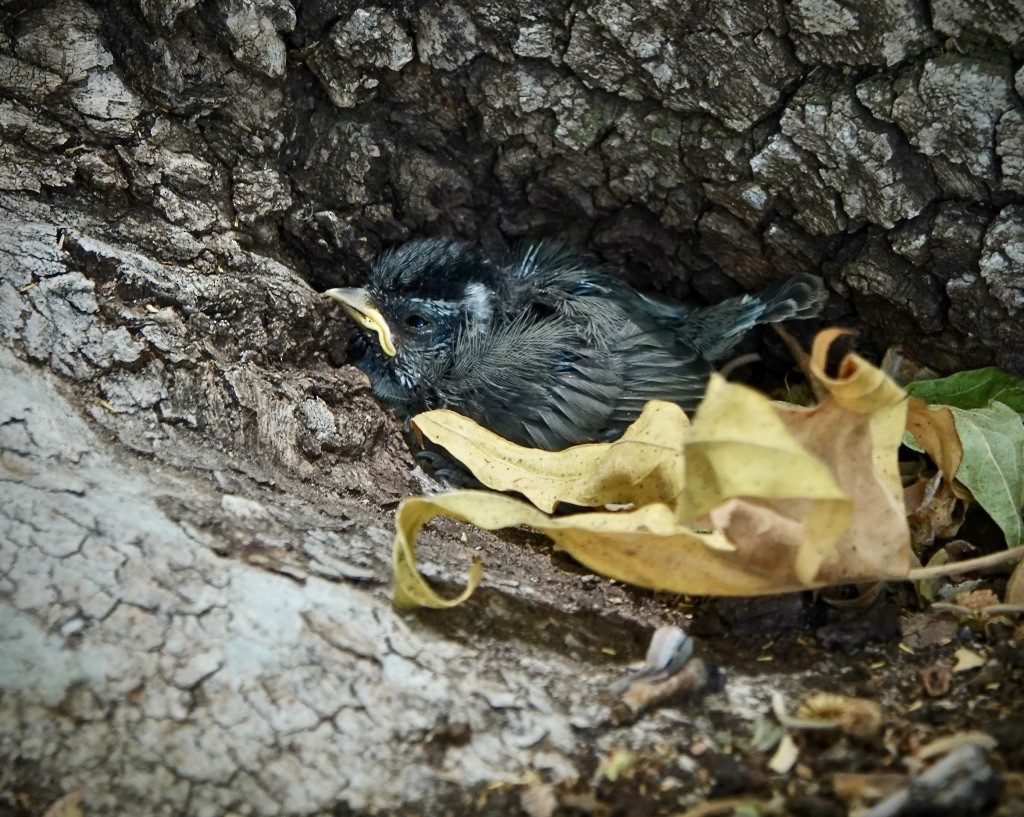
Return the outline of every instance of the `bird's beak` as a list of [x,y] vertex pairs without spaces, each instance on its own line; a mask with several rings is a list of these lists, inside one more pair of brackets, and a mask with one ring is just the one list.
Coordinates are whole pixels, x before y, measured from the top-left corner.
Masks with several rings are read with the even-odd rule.
[[338,288],[323,292],[326,296],[340,303],[348,314],[358,323],[364,327],[373,331],[377,334],[382,349],[389,356],[396,356],[396,351],[391,330],[382,314],[368,297],[366,291],[361,288]]

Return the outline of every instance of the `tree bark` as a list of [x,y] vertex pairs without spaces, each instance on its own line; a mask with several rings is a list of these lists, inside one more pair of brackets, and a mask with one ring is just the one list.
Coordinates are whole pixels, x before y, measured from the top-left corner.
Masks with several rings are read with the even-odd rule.
[[[388,605],[390,509],[426,480],[345,355],[348,327],[315,291],[355,281],[382,247],[415,234],[454,234],[495,244],[555,234],[594,252],[641,287],[711,301],[800,270],[823,274],[833,291],[827,319],[861,326],[877,352],[897,342],[938,371],[994,363],[1024,375],[1024,17],[1019,0],[850,0],[846,3],[673,0],[546,0],[361,4],[344,0],[0,1],[0,725],[0,751],[61,790],[84,788],[88,814],[288,814],[462,810],[491,783],[537,772],[556,781],[580,774],[579,753],[652,746],[680,727],[670,718],[612,728],[602,696],[618,676],[601,649],[635,657],[646,627],[667,615],[653,599],[588,578],[541,546],[442,528],[425,539],[438,579],[456,583],[476,549],[489,553],[488,586],[464,612],[404,619]],[[692,733],[711,733],[721,700],[697,717]]]

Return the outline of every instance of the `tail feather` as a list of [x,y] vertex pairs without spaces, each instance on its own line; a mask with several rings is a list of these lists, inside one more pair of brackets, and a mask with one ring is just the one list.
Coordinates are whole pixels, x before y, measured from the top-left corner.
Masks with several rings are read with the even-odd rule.
[[820,279],[809,274],[802,273],[776,283],[757,295],[755,299],[761,301],[764,307],[761,316],[757,319],[757,323],[774,323],[792,319],[800,319],[816,317],[821,311],[827,299],[827,293]]
[[734,298],[694,311],[680,328],[686,338],[706,360],[715,361],[726,357],[747,332],[756,325],[780,322],[785,320],[811,318],[819,315],[827,299],[827,292],[821,280],[809,274],[799,274],[774,284],[759,294]]

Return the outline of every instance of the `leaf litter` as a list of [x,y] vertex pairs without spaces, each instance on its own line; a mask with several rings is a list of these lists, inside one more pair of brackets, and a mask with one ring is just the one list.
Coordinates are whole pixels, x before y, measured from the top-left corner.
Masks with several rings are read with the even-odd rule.
[[[828,395],[809,409],[770,401],[753,390],[715,379],[691,423],[672,403],[652,403],[623,440],[551,453],[518,448],[453,413],[429,413],[415,420],[421,432],[456,455],[489,489],[516,492],[519,498],[486,491],[463,491],[409,500],[399,508],[395,546],[396,602],[403,605],[450,606],[467,598],[481,578],[481,564],[474,562],[469,585],[457,599],[440,598],[416,570],[415,539],[424,522],[440,514],[491,529],[523,524],[549,534],[557,545],[583,563],[610,576],[650,588],[691,587],[694,594],[756,594],[882,578],[937,578],[1010,560],[1014,550],[957,563],[965,554],[939,542],[957,534],[968,503],[994,509],[970,471],[1021,448],[1015,436],[1020,417],[995,409],[999,421],[986,430],[991,455],[961,437],[965,424],[986,425],[974,412],[991,410],[963,377],[947,403],[939,390],[907,392],[865,360],[849,354],[833,378],[826,375],[824,361],[838,331],[819,335],[806,364]],[[829,727],[861,742],[883,743],[900,756],[921,739],[896,712],[878,737],[879,716],[869,700],[818,693],[798,712],[807,726],[791,723],[790,749],[765,766],[795,780],[811,772],[799,764],[796,752],[825,739],[800,736],[801,729]],[[980,684],[993,688],[978,662],[982,653],[962,648],[956,652],[955,671],[962,681],[951,678],[953,664],[933,664],[947,676],[942,688],[930,688],[924,677],[901,680],[938,703],[915,702],[906,710],[924,714],[952,703]],[[686,671],[659,678],[634,679],[624,697],[637,695],[626,721],[693,688]],[[981,632],[982,623],[938,611],[920,614],[944,627],[919,648],[953,647],[967,626]],[[895,796],[878,804],[878,815],[890,813],[913,789],[841,795],[837,775],[836,797],[855,805]],[[948,762],[987,771],[984,757],[964,759],[945,746],[939,764],[921,773],[948,780]],[[932,463],[900,478],[900,442],[927,452]],[[1024,595],[1024,572],[1018,569],[1005,591],[1008,604]],[[694,814],[713,806],[729,811],[737,805],[725,799],[704,803]],[[1005,397],[1015,384],[1005,377],[998,393]],[[959,731],[943,739],[959,741],[968,733]],[[861,774],[870,783],[886,772]],[[557,789],[559,803],[574,795]],[[962,596],[951,607],[969,609]],[[915,566],[931,554],[929,569]]]
[[[450,410],[429,411],[413,420],[418,432],[445,448],[490,490],[464,490],[406,500],[398,507],[394,550],[395,602],[399,607],[450,607],[467,600],[483,576],[479,561],[473,561],[465,591],[451,599],[438,596],[416,568],[415,541],[423,523],[443,515],[490,530],[524,525],[548,534],[557,546],[594,571],[640,587],[693,595],[749,596],[911,576],[915,550],[954,533],[963,519],[964,501],[974,500],[993,517],[1012,545],[1021,540],[1020,508],[1024,503],[1024,425],[1014,409],[991,398],[1001,397],[1016,406],[1024,405],[1024,388],[1017,378],[991,369],[908,385],[907,392],[882,371],[852,352],[844,357],[835,377],[825,373],[830,346],[846,331],[833,329],[820,332],[802,363],[826,397],[811,408],[775,402],[753,389],[713,376],[691,423],[676,404],[652,400],[621,439],[551,451],[519,447]],[[940,472],[904,489],[898,466],[901,442],[930,455]],[[583,513],[556,514],[559,505],[593,508]]]
[[[394,603],[401,607],[449,608],[466,600],[483,577],[480,562],[473,562],[466,588],[453,599],[437,594],[416,568],[415,542],[422,525],[439,515],[492,530],[523,525],[545,534],[582,564],[613,579],[648,588],[692,595],[751,596],[861,582],[917,578],[915,550],[958,530],[964,502],[975,501],[996,521],[1012,546],[1022,539],[1020,509],[1024,502],[1024,425],[1013,407],[1024,405],[1022,382],[994,368],[910,384],[906,391],[884,372],[854,353],[846,354],[834,375],[827,373],[829,350],[845,329],[820,331],[802,365],[826,396],[812,408],[776,402],[754,390],[713,375],[691,422],[676,405],[653,400],[620,440],[550,452],[516,446],[451,410],[429,411],[414,418],[415,429],[464,464],[488,490],[466,490],[404,500],[396,514]],[[905,489],[900,474],[899,449],[903,443],[928,454],[940,471]],[[560,506],[593,509],[559,515]],[[933,563],[929,575],[948,568]]]

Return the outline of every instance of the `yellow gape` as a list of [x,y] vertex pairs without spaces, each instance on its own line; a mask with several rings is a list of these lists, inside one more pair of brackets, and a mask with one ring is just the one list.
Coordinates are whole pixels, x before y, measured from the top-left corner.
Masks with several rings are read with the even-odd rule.
[[339,302],[350,316],[362,326],[373,331],[377,334],[382,349],[389,356],[396,356],[396,351],[391,330],[382,314],[368,298],[365,290],[361,288],[339,288],[326,291],[325,295]]

